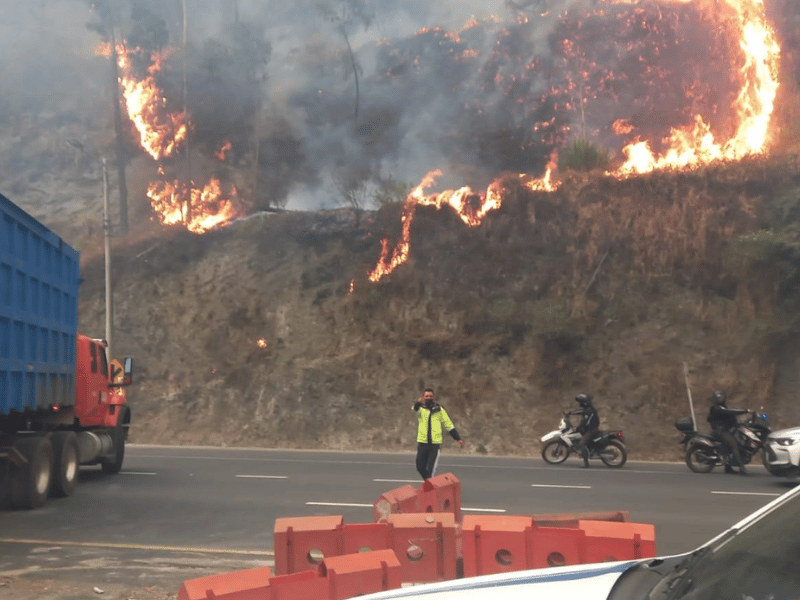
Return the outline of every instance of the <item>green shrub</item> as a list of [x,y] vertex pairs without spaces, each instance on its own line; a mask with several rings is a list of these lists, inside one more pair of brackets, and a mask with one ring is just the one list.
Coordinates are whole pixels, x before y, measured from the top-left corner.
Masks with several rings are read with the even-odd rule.
[[571,315],[572,311],[569,303],[560,298],[542,298],[542,299],[526,303],[525,310],[525,322],[532,332],[539,335],[550,336],[572,331],[574,325]]
[[411,190],[411,185],[397,181],[390,177],[389,179],[384,181],[374,195],[373,201],[376,207],[379,208],[395,203],[401,203],[405,201]]
[[787,245],[792,245],[786,234],[769,229],[764,229],[740,236],[731,242],[725,250],[724,261],[727,268],[733,272],[745,273],[752,265],[771,263],[779,259]]
[[609,151],[591,142],[584,137],[580,136],[572,141],[567,146],[561,153],[559,159],[559,169],[562,171],[568,170],[579,171],[589,171],[595,169],[607,169],[611,161],[611,155]]

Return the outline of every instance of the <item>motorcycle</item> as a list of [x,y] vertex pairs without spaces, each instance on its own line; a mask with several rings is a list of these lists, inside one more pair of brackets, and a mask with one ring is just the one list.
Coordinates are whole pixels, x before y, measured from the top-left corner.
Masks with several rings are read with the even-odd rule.
[[[564,412],[558,428],[543,436],[541,440],[544,444],[541,454],[544,461],[550,464],[560,464],[567,460],[571,453],[578,453],[576,446],[582,436],[570,422],[571,412]],[[587,443],[590,458],[598,458],[609,467],[616,468],[622,467],[627,459],[627,453],[624,436],[621,430],[601,431]]]
[[[691,417],[682,417],[675,422],[675,426],[682,435],[680,442],[685,448],[685,462],[691,471],[698,473],[707,473],[718,466],[735,467],[733,455],[723,443],[710,434],[700,433],[696,430]],[[771,430],[769,426],[766,413],[758,413],[751,411],[751,417],[746,421],[738,424],[733,433],[739,449],[739,453],[743,464],[747,465],[755,455],[762,451]]]

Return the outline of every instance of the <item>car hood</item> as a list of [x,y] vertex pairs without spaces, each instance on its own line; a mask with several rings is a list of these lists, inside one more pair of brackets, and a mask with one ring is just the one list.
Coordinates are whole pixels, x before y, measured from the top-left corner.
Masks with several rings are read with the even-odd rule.
[[359,597],[359,600],[389,600],[406,598],[416,600],[485,600],[490,597],[502,595],[503,600],[530,600],[534,598],[581,598],[581,600],[606,600],[614,584],[623,572],[642,561],[623,561],[619,562],[531,570],[495,575],[481,576],[386,591]]
[[769,439],[784,438],[786,437],[791,438],[800,438],[800,427],[795,427],[774,431],[771,432],[768,437]]

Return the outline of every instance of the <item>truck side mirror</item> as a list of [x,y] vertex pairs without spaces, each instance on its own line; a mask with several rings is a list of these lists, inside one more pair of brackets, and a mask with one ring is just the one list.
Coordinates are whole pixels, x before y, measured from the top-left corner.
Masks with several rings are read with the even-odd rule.
[[124,385],[130,385],[132,382],[133,360],[132,357],[125,357],[123,369],[124,373],[124,377],[123,381]]
[[123,387],[131,384],[132,382],[133,359],[130,357],[126,357],[122,365],[117,359],[112,360],[109,366],[109,374],[110,378],[109,387]]

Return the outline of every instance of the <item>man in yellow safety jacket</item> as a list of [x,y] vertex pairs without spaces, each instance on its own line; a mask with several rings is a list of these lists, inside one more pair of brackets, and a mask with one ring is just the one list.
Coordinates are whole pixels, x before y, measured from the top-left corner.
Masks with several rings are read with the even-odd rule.
[[426,388],[421,399],[414,403],[412,409],[416,412],[418,420],[416,469],[424,480],[434,475],[438,461],[439,451],[443,441],[443,425],[463,449],[464,443],[444,408],[434,401],[434,391],[430,388]]

